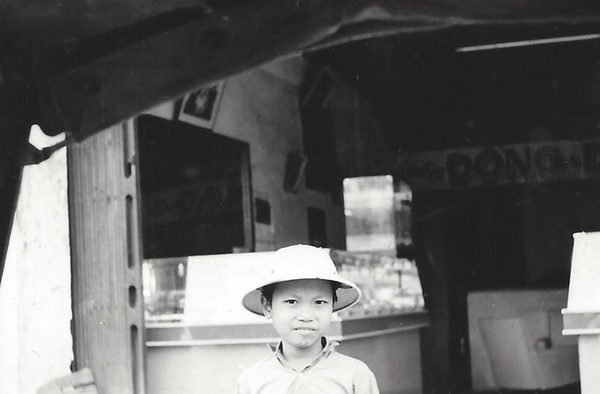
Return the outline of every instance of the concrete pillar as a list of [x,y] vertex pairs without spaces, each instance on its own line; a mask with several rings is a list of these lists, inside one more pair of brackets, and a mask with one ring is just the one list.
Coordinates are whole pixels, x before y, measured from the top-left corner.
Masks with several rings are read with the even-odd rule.
[[594,394],[600,392],[600,374],[598,374],[598,365],[600,365],[600,238],[600,231],[591,233],[574,233],[574,242],[567,308],[563,310],[564,329],[562,335],[578,335],[579,364],[582,394]]

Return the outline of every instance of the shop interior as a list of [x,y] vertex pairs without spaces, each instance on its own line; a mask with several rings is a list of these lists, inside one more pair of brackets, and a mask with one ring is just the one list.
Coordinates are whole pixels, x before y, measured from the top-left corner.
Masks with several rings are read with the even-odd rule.
[[[179,102],[138,118],[145,245],[145,259],[170,258],[171,275],[166,260],[153,260],[153,276],[182,276],[190,261],[181,256],[269,251],[290,243],[307,243],[357,255],[375,254],[379,265],[403,267],[400,261],[413,263],[430,323],[420,330],[418,366],[423,380],[405,392],[482,392],[502,388],[502,384],[521,389],[563,389],[570,393],[578,392],[575,341],[561,337],[559,311],[567,298],[573,232],[599,230],[600,211],[597,162],[594,156],[599,117],[594,110],[598,102],[598,56],[592,56],[596,43],[575,43],[463,53],[447,43],[431,42],[416,46],[395,37],[349,44],[274,63],[227,80],[212,130],[194,127],[177,118]],[[507,367],[492,340],[495,328],[487,329],[479,322],[500,317],[524,320],[525,349],[544,347],[548,359],[562,360],[560,379],[555,369],[544,370],[533,358],[525,362],[540,370],[501,381]],[[457,183],[426,183],[404,167],[404,158],[421,159],[471,153],[470,172]],[[174,201],[172,190],[200,183],[220,184],[235,177],[235,190],[227,187],[213,191],[232,198],[203,216],[178,213],[176,205],[200,212],[204,209],[200,200]],[[160,201],[173,209],[171,221],[188,220],[182,227],[159,224],[150,212]],[[184,282],[175,280],[179,298],[168,318],[175,322],[190,304],[189,296],[183,303]],[[211,241],[200,229],[206,224],[221,222],[226,246]],[[177,250],[177,242],[168,242],[170,251],[155,251],[160,242],[147,242],[158,227],[166,231],[158,239],[178,238],[186,247]],[[522,156],[502,159],[501,164],[480,154],[487,148],[511,150]],[[361,220],[355,216],[367,202],[379,202],[390,201],[383,216],[365,209]],[[352,207],[351,181],[362,180],[363,200]],[[583,153],[562,158],[562,146],[587,143]],[[396,308],[403,313],[420,310],[419,300]],[[387,179],[388,194],[376,193],[380,177]],[[579,172],[573,175],[567,167],[579,160]],[[385,392],[404,392],[391,381]],[[170,157],[164,146],[180,145]],[[509,159],[521,176],[509,173]],[[286,132],[269,133],[285,124]],[[512,303],[521,305],[512,309],[499,306]],[[269,105],[277,105],[276,111],[265,111]]]

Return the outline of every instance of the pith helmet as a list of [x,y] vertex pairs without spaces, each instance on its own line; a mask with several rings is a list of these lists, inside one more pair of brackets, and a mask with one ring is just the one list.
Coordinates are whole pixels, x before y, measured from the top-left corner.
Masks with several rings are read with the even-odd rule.
[[245,308],[254,313],[262,315],[263,311],[261,301],[261,289],[265,286],[283,282],[305,279],[318,279],[333,282],[338,286],[337,299],[332,308],[335,312],[351,306],[357,302],[361,296],[361,291],[354,283],[339,276],[334,263],[329,254],[328,250],[307,245],[295,245],[279,249],[267,263],[264,274],[255,288],[250,291],[243,297],[242,302]]

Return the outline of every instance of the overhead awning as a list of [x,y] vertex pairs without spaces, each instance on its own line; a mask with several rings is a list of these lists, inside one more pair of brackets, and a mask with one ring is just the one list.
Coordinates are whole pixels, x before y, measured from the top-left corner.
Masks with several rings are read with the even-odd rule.
[[392,35],[416,35],[439,31],[460,31],[461,42],[478,43],[494,40],[495,36],[519,34],[520,39],[542,36],[600,32],[600,3],[590,0],[459,0],[451,2],[440,0],[371,0],[367,1],[341,0],[267,0],[263,1],[237,0],[194,1],[190,0],[154,1],[129,0],[125,1],[75,0],[21,2],[14,0],[5,0],[0,3],[0,54],[16,66],[4,68],[3,73],[19,73],[32,80],[36,105],[35,121],[48,133],[55,134],[68,129],[78,140],[169,99],[172,99],[199,85],[231,75],[279,57],[308,50],[314,50],[353,41]]

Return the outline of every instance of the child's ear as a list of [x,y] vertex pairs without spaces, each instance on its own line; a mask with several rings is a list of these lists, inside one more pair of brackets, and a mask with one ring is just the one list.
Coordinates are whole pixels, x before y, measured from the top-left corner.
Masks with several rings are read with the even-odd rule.
[[263,311],[264,316],[268,319],[272,318],[271,317],[271,305],[264,295],[261,295],[261,303]]

